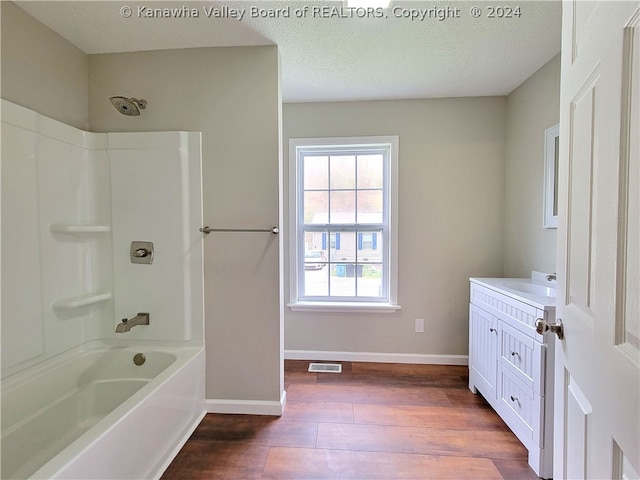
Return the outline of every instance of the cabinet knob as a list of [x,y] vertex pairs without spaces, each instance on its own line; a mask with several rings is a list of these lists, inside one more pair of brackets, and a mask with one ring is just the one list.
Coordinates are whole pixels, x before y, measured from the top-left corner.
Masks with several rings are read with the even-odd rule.
[[520,356],[518,352],[516,351],[512,351],[511,354],[511,356],[517,356],[519,358]]
[[511,394],[510,398],[512,402],[517,402],[519,405],[519,401],[518,397],[516,397],[512,395]]
[[494,334],[497,330],[494,328],[490,327],[490,332],[494,332]]

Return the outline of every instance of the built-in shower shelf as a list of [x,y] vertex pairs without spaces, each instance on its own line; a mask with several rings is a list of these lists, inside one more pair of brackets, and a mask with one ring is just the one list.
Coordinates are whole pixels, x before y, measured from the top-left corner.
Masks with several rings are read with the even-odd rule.
[[87,225],[65,224],[51,224],[49,228],[51,233],[55,233],[62,234],[82,236],[106,233],[110,232],[110,225]]
[[74,309],[92,305],[109,300],[112,298],[111,292],[103,292],[101,293],[94,293],[70,298],[56,301],[52,304],[54,309]]

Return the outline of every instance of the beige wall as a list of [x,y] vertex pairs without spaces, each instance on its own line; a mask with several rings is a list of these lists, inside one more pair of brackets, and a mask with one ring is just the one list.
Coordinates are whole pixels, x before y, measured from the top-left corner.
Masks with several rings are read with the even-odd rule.
[[1,0],[1,94],[2,98],[78,128],[87,129],[89,113],[88,104],[88,58],[83,52],[35,19],[11,2]]
[[[279,76],[277,47],[207,48],[96,55],[90,56],[90,126],[93,131],[139,131],[184,130],[203,132],[203,182],[205,223],[211,226],[249,228],[277,225],[279,216]],[[268,233],[212,233],[205,240],[205,330],[207,354],[207,399],[279,401],[283,389],[280,373],[281,342],[280,338],[279,269],[278,237]],[[134,96],[148,100],[148,106],[139,117],[124,117],[114,109],[108,98],[114,95]]]
[[505,243],[504,266],[505,276],[518,277],[529,277],[532,271],[556,272],[556,229],[543,229],[544,139],[545,130],[559,122],[560,70],[560,55],[557,55],[509,95],[507,101],[507,135],[505,173]]
[[[301,313],[285,308],[285,350],[300,350],[457,355],[466,355],[468,350],[468,277],[473,276],[501,276],[503,267],[504,183],[504,160],[506,97],[501,97],[296,104],[285,104],[283,118],[285,146],[290,138],[379,135],[399,135],[399,260],[398,299],[402,309],[395,314],[375,314]],[[415,318],[425,318],[426,333],[414,333]],[[289,301],[288,282],[287,278],[285,297]],[[285,168],[285,186],[289,182]]]

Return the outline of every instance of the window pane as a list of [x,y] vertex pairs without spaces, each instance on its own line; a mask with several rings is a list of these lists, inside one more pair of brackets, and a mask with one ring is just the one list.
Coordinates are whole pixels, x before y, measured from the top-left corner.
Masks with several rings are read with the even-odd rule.
[[357,222],[363,224],[381,224],[383,220],[383,194],[382,190],[366,190],[357,192],[357,206],[358,210],[357,218]]
[[350,263],[337,263],[331,272],[330,295],[340,297],[354,297],[356,293],[355,265]]
[[304,240],[305,262],[309,259],[314,259],[310,261],[315,263],[322,262],[327,262],[328,260],[329,237],[328,232],[308,231],[304,231]]
[[382,290],[383,264],[369,264],[361,265],[358,263],[356,273],[358,277],[358,290],[357,297],[379,297],[383,294]]
[[380,153],[375,155],[359,155],[357,161],[358,188],[383,188],[383,157]]
[[327,296],[329,288],[329,270],[328,266],[318,269],[307,269],[305,263],[304,278],[304,296]]
[[355,179],[356,169],[355,156],[330,156],[330,189],[355,189]]
[[304,163],[303,167],[304,171],[304,189],[308,190],[311,189],[328,189],[328,156],[304,156]]
[[342,231],[340,232],[331,233],[332,241],[330,255],[331,262],[355,262],[355,232]]
[[357,263],[379,263],[383,261],[383,241],[382,230],[372,232],[358,232],[357,245]]
[[355,223],[356,219],[355,210],[355,200],[356,198],[355,191],[331,191],[330,194],[331,212],[329,221],[333,224]]
[[328,205],[328,191],[311,191],[307,192],[304,192],[304,224],[326,224],[328,221],[327,217]]
[[327,296],[329,282],[328,278],[329,274],[328,254],[330,242],[329,231],[304,231],[304,296]]

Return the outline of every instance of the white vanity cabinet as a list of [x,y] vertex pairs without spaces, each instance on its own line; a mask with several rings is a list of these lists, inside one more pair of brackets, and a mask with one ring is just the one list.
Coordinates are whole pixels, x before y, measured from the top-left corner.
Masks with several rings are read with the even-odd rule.
[[536,318],[542,318],[550,324],[555,320],[555,298],[516,289],[535,291],[537,287],[528,287],[530,279],[502,279],[472,278],[470,286],[469,335],[469,389],[475,393],[480,392],[516,435],[529,451],[529,465],[542,478],[552,478],[553,428],[553,384],[554,334],[537,334],[535,327]]

